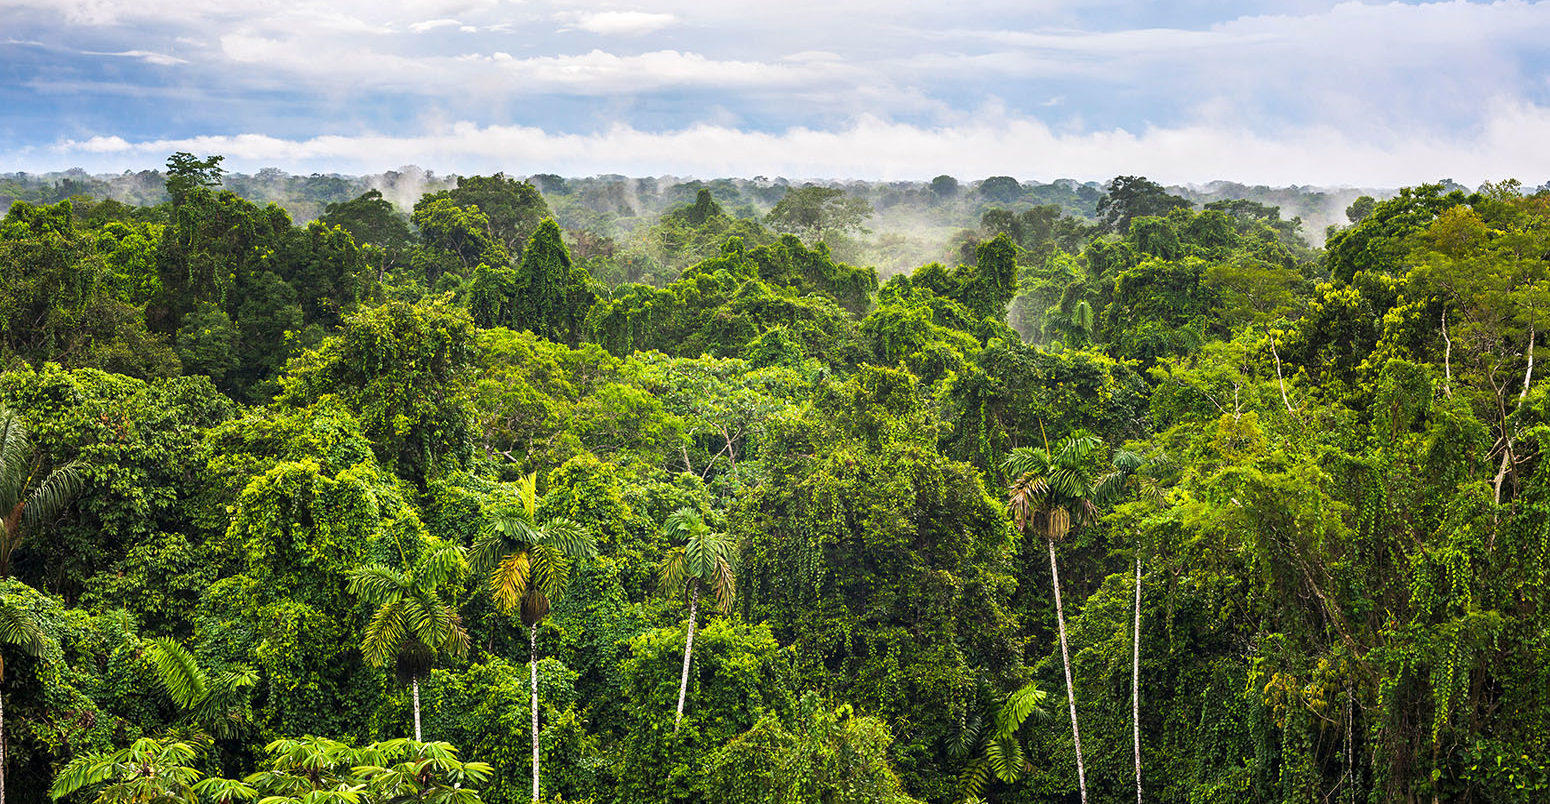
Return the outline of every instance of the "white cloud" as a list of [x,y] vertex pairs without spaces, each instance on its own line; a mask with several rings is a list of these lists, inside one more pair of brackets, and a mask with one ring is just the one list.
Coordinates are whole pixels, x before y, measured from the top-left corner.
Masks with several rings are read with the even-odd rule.
[[79,51],[84,55],[131,58],[141,60],[151,64],[162,66],[169,66],[189,63],[187,60],[156,52],[140,50],[129,50],[116,52]]
[[727,176],[782,175],[792,178],[925,179],[944,172],[966,178],[1003,174],[1045,180],[1062,177],[1102,180],[1120,174],[1137,174],[1173,184],[1223,179],[1253,183],[1394,186],[1450,177],[1469,184],[1511,176],[1535,185],[1550,178],[1550,153],[1541,146],[1550,136],[1550,109],[1506,100],[1493,102],[1489,123],[1458,138],[1416,137],[1397,131],[1383,141],[1365,141],[1325,126],[1309,126],[1271,136],[1206,123],[1132,131],[1117,129],[1076,134],[1061,134],[1034,120],[979,115],[976,122],[954,127],[922,127],[866,118],[836,131],[796,128],[770,133],[705,124],[656,133],[620,125],[592,134],[555,133],[524,126],[481,126],[464,121],[416,136],[360,135],[286,139],[254,134],[127,142],[117,136],[65,141],[46,149],[25,149],[5,155],[7,162],[54,170],[75,166],[107,170],[159,163],[169,152],[221,153],[235,170],[274,165],[298,172],[321,170],[372,172],[412,162],[440,171],[529,173]]
[[581,30],[601,35],[639,36],[660,30],[672,24],[676,20],[672,14],[635,11],[605,11],[601,12],[585,12],[571,16],[567,15],[571,20],[565,28]]
[[441,18],[418,22],[410,25],[408,29],[414,33],[425,33],[439,28],[448,27],[460,27],[463,25],[459,20],[447,18]]

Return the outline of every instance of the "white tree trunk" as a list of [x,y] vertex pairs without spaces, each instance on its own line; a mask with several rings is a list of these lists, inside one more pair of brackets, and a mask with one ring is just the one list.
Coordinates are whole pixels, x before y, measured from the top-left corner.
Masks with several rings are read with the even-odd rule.
[[[1513,462],[1513,441],[1504,418],[1503,423],[1503,430],[1504,450],[1498,471],[1493,481],[1495,503],[1500,506],[1503,483]],[[1521,391],[1514,409],[1514,413],[1521,409],[1530,385],[1534,367],[1534,341],[1537,334],[1531,325],[1529,344],[1527,348],[1528,359],[1526,370]]]
[[530,667],[531,689],[531,729],[532,751],[532,801],[539,802],[540,794],[539,780],[540,776],[538,691],[536,664],[537,659],[536,646],[536,621],[530,628]]
[[1052,574],[1052,581],[1057,609],[1057,619],[1064,670],[1079,782],[1080,797],[1081,803],[1086,804],[1085,770],[1079,733],[1070,660],[1064,621],[1063,605],[1060,590],[1055,549],[1053,540],[1047,540]]
[[1132,691],[1134,753],[1135,777],[1138,804],[1142,802],[1141,745],[1139,723],[1139,666],[1141,631],[1141,561],[1138,549],[1135,559],[1135,603],[1133,637],[1133,668]]
[[418,676],[413,676],[412,681],[413,713],[414,717],[414,735],[417,742],[422,741],[421,724],[421,705],[418,681]]
[[699,583],[694,582],[687,631],[686,648],[684,656],[675,724],[675,731],[680,727],[683,715],[690,667],[692,649],[697,623],[697,607],[699,595]]

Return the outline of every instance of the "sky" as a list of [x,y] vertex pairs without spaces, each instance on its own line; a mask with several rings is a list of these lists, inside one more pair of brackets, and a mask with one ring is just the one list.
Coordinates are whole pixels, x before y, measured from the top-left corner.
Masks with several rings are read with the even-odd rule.
[[0,172],[84,169],[96,173],[159,167],[172,151],[225,155],[227,169],[248,172],[272,166],[294,173],[371,173],[413,164],[442,173],[533,173],[884,179],[1009,175],[1025,180],[1100,180],[1131,173],[1174,184],[1226,180],[1277,185],[1396,186],[1449,178],[1468,184],[1514,177],[1533,187],[1550,180],[1550,2],[1343,2],[1239,0],[960,0],[920,4],[903,0],[645,0],[615,3],[509,0],[0,0]]

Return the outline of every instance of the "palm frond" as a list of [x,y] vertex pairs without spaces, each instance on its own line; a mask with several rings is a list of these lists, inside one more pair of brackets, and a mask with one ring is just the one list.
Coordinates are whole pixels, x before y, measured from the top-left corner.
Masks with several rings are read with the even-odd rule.
[[158,680],[181,711],[192,711],[207,696],[207,677],[190,652],[171,638],[150,639],[146,652],[157,673]]
[[[37,617],[4,595],[0,595],[0,644],[14,645],[27,654],[37,656],[45,653],[49,646],[49,639]],[[0,680],[3,680],[3,670],[0,670]]]
[[692,534],[704,526],[703,519],[698,510],[692,507],[685,506],[677,509],[665,519],[662,529],[663,534],[672,542],[682,543],[688,540]]
[[999,780],[1009,783],[1018,781],[1022,776],[1028,764],[1020,744],[1014,737],[992,738],[986,745],[985,756],[991,770]]
[[1054,449],[1053,463],[1068,466],[1079,464],[1087,460],[1102,443],[1098,437],[1087,433],[1078,432],[1068,436]]
[[414,580],[417,584],[430,588],[438,587],[448,582],[461,580],[469,569],[465,549],[455,544],[440,540],[433,540],[431,545],[418,561],[413,572]]
[[14,412],[0,405],[0,510],[9,511],[22,499],[29,476],[34,455],[30,436],[24,423]]
[[659,590],[665,594],[676,595],[682,591],[686,580],[684,552],[683,547],[675,547],[670,549],[664,558],[659,571]]
[[595,537],[578,523],[563,517],[556,517],[544,523],[535,541],[540,544],[556,547],[569,559],[585,559],[595,557],[597,553],[597,545]]
[[202,800],[216,804],[232,804],[239,801],[252,801],[258,797],[258,792],[254,787],[242,781],[215,777],[210,777],[195,783],[192,787],[193,792]]
[[519,499],[528,521],[533,521],[536,516],[537,504],[536,483],[537,473],[533,472],[518,479],[517,484]]
[[1080,466],[1058,465],[1048,475],[1045,480],[1052,494],[1058,498],[1073,499],[1087,496],[1090,492],[1086,475]]
[[1022,447],[1013,450],[1003,464],[1003,468],[1009,476],[1016,477],[1027,475],[1041,476],[1046,473],[1051,462],[1050,456],[1044,450],[1026,447]]
[[562,596],[571,576],[572,561],[559,547],[547,544],[536,544],[529,552],[532,567],[531,586],[551,600],[557,600]]
[[490,573],[490,586],[494,602],[501,611],[509,613],[517,607],[528,588],[532,568],[528,550],[507,554]]
[[1048,700],[1048,693],[1040,689],[1037,682],[1031,682],[1009,695],[996,715],[994,737],[999,740],[1013,736],[1028,718],[1042,719],[1046,714],[1044,707]]
[[1132,450],[1122,448],[1115,450],[1111,458],[1111,464],[1116,470],[1128,473],[1133,473],[1138,471],[1146,465],[1147,461],[1142,455]]
[[716,600],[717,610],[725,614],[730,612],[736,595],[736,586],[735,575],[732,564],[723,556],[718,556],[715,571],[710,581],[710,586]]
[[992,773],[989,761],[984,757],[980,757],[966,767],[959,777],[958,785],[960,793],[967,799],[977,799],[984,791],[990,780]]
[[348,591],[357,596],[370,605],[384,605],[402,598],[411,585],[410,579],[402,572],[379,564],[372,564],[351,570],[348,575]]
[[467,655],[470,645],[470,637],[466,629],[462,624],[461,618],[456,611],[451,611],[450,626],[446,638],[440,647],[453,655],[461,657]]
[[968,757],[978,745],[984,731],[985,721],[977,711],[967,716],[958,732],[948,744],[947,749],[948,756],[953,760],[961,761]]
[[707,579],[713,572],[717,556],[714,543],[709,537],[707,532],[699,531],[690,533],[684,544],[685,568],[686,574],[701,579]]
[[404,601],[398,600],[387,603],[379,608],[368,625],[363,638],[362,650],[364,658],[374,666],[383,666],[396,652],[404,640],[408,627]]
[[113,754],[93,753],[79,756],[67,763],[56,775],[49,792],[51,798],[57,800],[84,788],[101,783],[115,776],[120,764]]
[[206,695],[191,712],[195,719],[215,737],[225,739],[236,735],[239,727],[246,719],[249,691],[257,684],[258,674],[244,665],[209,677]]
[[83,485],[81,466],[77,461],[55,468],[29,495],[23,513],[23,526],[30,529],[57,517],[79,492]]

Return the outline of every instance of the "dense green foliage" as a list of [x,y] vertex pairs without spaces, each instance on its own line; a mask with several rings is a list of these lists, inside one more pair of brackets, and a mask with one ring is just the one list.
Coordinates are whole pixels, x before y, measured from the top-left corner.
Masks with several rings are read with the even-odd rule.
[[[135,205],[84,198],[19,198],[0,221],[0,661],[6,795],[13,801],[350,801],[528,802],[536,750],[542,797],[552,802],[1071,802],[1085,789],[1094,801],[1129,800],[1139,781],[1151,801],[1540,801],[1550,794],[1550,479],[1541,469],[1550,408],[1536,347],[1550,327],[1550,197],[1504,181],[1471,193],[1436,184],[1358,203],[1320,251],[1261,194],[1199,202],[1133,176],[1098,187],[1023,184],[1010,177],[860,191],[753,181],[653,186],[652,216],[613,181],[468,177],[436,184],[406,211],[386,191],[313,201],[322,219],[298,226],[279,206],[250,203],[214,157],[171,159],[164,194]],[[863,229],[905,202],[953,210],[971,225],[940,230],[933,261],[883,278],[872,266],[894,235]]]

